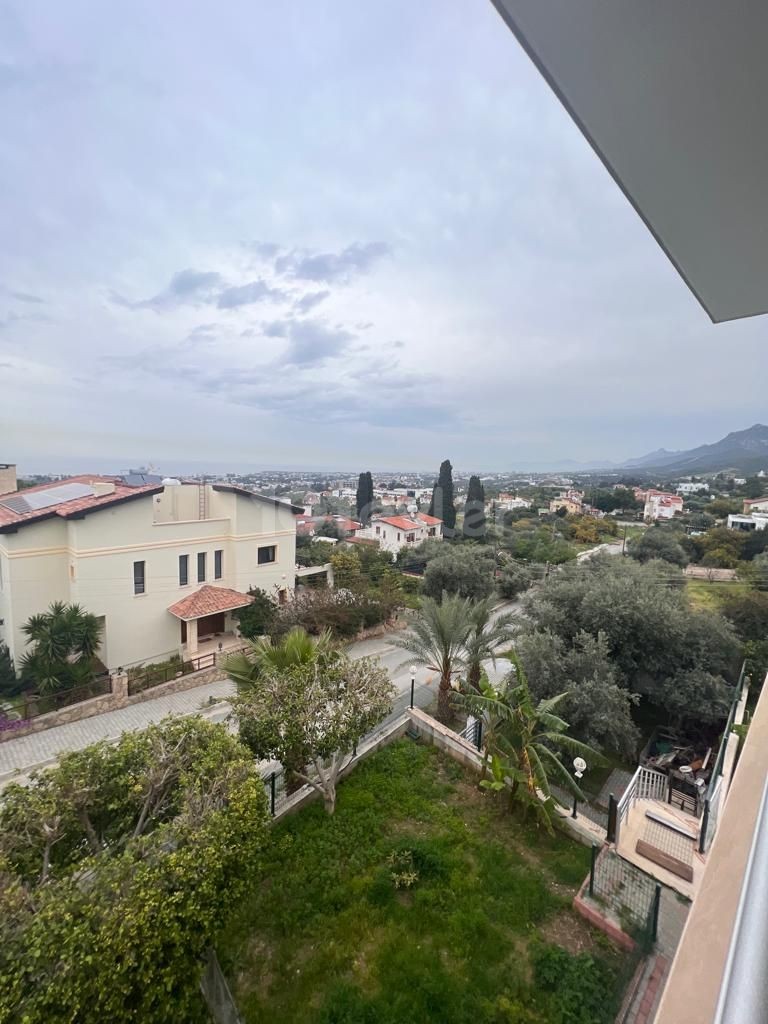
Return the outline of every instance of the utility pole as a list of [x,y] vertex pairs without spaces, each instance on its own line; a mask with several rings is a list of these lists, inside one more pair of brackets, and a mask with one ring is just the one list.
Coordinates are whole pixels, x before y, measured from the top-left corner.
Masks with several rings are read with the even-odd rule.
[[624,526],[622,549],[622,556],[625,556],[626,552],[626,541],[628,524],[625,521]]

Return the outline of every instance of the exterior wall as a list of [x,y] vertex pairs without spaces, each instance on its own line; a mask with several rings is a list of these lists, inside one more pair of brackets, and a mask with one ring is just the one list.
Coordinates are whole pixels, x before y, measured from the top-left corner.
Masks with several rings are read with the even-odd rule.
[[[102,658],[109,669],[142,661],[158,660],[181,649],[180,621],[167,612],[169,605],[202,586],[197,577],[197,554],[206,552],[206,582],[244,592],[255,586],[270,592],[293,590],[295,581],[295,522],[291,512],[242,495],[207,490],[208,519],[200,520],[198,485],[166,487],[166,492],[105,509],[75,520],[54,519],[20,528],[16,534],[0,534],[0,561],[3,571],[3,585],[0,595],[0,635],[17,661],[26,644],[21,628],[31,615],[43,611],[54,600],[78,603],[89,612],[106,619]],[[133,562],[145,561],[145,593],[134,595]],[[276,562],[258,565],[258,547],[275,545]],[[189,555],[189,584],[179,585],[179,556],[183,554]],[[214,553],[223,550],[223,575],[214,580]],[[192,520],[168,518],[194,512]]]
[[768,513],[768,497],[762,499],[744,500],[743,511],[746,514],[758,512],[763,512]]
[[[425,540],[430,539],[442,540],[442,526],[433,526],[421,525],[414,523],[412,529],[399,529],[391,524],[374,520],[370,525],[364,529],[357,531],[356,536],[367,539],[372,539],[378,541],[381,549],[395,555],[404,548],[417,545]],[[414,539],[411,543],[405,538],[413,533]],[[430,529],[435,529],[434,537],[429,536]]]

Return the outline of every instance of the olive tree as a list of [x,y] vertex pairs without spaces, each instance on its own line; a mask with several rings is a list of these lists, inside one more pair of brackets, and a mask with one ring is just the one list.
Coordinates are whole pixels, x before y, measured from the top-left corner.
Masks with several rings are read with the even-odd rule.
[[259,759],[275,759],[296,777],[311,786],[322,796],[327,814],[334,814],[338,776],[349,763],[356,744],[391,711],[395,690],[386,671],[367,658],[353,661],[346,656],[329,663],[310,662],[275,671],[266,666],[253,681],[248,692],[233,702],[242,740]]

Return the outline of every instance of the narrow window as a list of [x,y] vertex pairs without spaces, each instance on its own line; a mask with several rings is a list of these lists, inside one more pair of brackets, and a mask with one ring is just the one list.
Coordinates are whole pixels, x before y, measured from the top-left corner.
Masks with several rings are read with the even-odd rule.
[[145,561],[134,561],[133,566],[134,594],[136,595],[145,593]]
[[276,545],[271,545],[269,546],[259,547],[258,550],[257,561],[259,565],[272,563],[276,561]]
[[214,550],[214,578],[219,581],[223,575],[223,550]]
[[185,586],[189,584],[189,554],[184,554],[179,556],[179,586]]
[[205,582],[206,578],[206,552],[199,552],[197,555],[197,582]]

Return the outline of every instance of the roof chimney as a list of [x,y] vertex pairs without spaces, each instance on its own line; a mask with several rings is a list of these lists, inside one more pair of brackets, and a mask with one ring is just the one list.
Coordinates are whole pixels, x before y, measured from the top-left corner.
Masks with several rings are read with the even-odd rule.
[[96,496],[104,496],[115,493],[115,483],[112,481],[106,481],[98,480],[96,481],[91,481],[90,487],[91,486]]
[[0,495],[13,493],[17,491],[17,481],[16,468],[15,464],[8,464],[0,463]]

